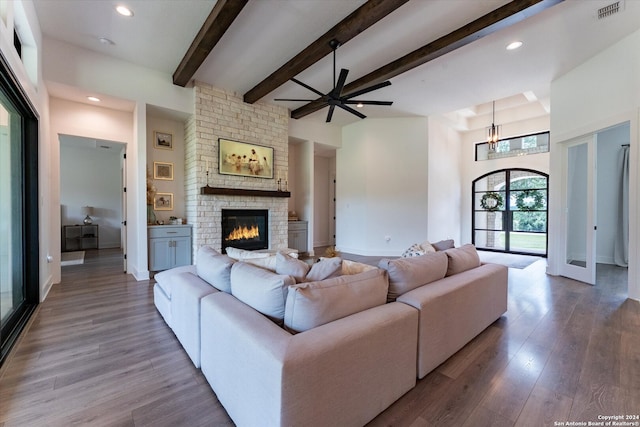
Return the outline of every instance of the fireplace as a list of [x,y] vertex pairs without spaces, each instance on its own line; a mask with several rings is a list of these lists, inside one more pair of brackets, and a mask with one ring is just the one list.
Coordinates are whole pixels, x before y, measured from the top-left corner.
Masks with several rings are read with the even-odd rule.
[[232,247],[249,250],[266,249],[269,247],[268,231],[268,210],[264,209],[222,209],[222,224],[221,228],[222,232],[221,247],[223,253],[226,253],[226,247]]

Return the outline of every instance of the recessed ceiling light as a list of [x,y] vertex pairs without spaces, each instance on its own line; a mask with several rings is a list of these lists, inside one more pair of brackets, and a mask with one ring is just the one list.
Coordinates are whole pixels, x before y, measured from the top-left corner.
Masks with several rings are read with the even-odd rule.
[[94,96],[87,96],[87,99],[93,102],[100,102],[100,99]]
[[123,5],[120,5],[116,7],[116,11],[120,14],[127,17],[131,17],[134,15],[132,11],[127,7]]
[[105,37],[101,37],[98,39],[101,44],[106,45],[115,45],[115,43],[111,40]]
[[506,48],[508,50],[514,50],[520,48],[523,44],[523,42],[521,41],[514,41],[507,45]]
[[361,103],[357,103],[356,106],[358,108],[363,108],[364,106],[365,105]]

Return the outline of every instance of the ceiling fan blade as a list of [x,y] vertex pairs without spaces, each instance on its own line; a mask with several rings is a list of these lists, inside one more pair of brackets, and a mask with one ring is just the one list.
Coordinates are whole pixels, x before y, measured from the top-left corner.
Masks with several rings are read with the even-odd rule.
[[310,102],[314,100],[306,99],[297,99],[281,98],[277,98],[273,100],[276,101],[288,101],[305,102]]
[[290,80],[298,84],[315,93],[319,95],[320,96],[325,96],[325,94],[298,80],[294,78],[291,78]]
[[332,91],[330,95],[331,97],[336,98],[340,98],[349,71],[346,69],[341,69],[341,71],[337,82],[336,85]]
[[326,120],[327,123],[331,122],[332,116],[335,108],[335,104],[330,104]]
[[352,105],[356,104],[371,105],[380,105],[389,106],[393,104],[393,102],[391,101],[366,101],[348,100],[344,100],[343,103]]
[[379,83],[360,90],[349,94],[342,97],[344,99],[350,99],[369,92],[377,90],[384,87],[392,85],[390,81],[385,81],[380,83]]
[[365,115],[354,109],[344,104],[335,104],[339,107],[357,116],[362,119],[366,118],[366,115]]

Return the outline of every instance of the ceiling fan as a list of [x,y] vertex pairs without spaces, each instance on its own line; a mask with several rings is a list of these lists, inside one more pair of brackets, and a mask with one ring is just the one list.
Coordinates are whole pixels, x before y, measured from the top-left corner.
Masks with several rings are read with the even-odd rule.
[[[384,87],[392,85],[390,81],[385,81],[368,87],[346,95],[342,95],[342,93],[349,70],[345,69],[341,69],[338,79],[336,84],[336,50],[341,44],[335,39],[328,42],[333,51],[333,88],[329,93],[325,94],[306,84],[294,78],[289,79],[320,96],[319,102],[323,103],[329,106],[326,122],[330,122],[332,118],[334,110],[336,106],[357,116],[363,120],[366,116],[348,105],[381,105],[388,106],[392,105],[393,101],[377,101],[353,100],[353,98]],[[302,99],[279,98],[274,101],[296,101],[311,102],[316,100]]]

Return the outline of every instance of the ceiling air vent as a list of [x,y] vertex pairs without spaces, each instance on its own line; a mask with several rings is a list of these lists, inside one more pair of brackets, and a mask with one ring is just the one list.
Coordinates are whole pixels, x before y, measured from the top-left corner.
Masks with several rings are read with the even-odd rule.
[[615,14],[623,10],[624,8],[624,1],[616,1],[616,2],[601,8],[597,10],[597,15],[598,19],[603,19]]

